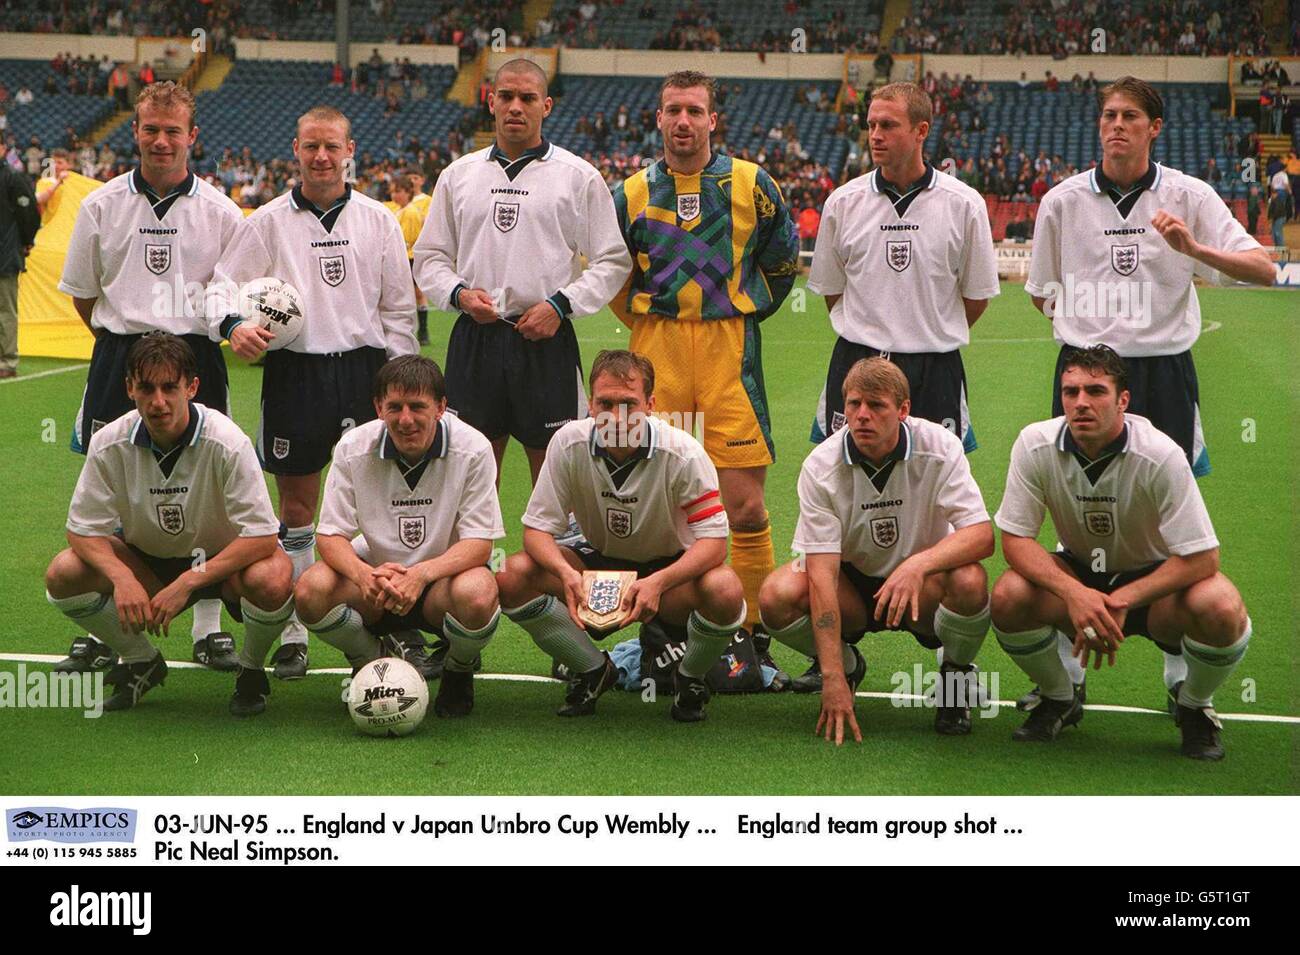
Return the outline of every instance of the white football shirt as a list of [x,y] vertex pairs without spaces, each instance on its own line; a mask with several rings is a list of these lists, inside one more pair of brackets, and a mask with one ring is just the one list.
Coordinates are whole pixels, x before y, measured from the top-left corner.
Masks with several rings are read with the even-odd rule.
[[972,476],[961,440],[941,425],[910,416],[901,423],[899,444],[878,469],[858,451],[849,428],[816,446],[803,463],[798,482],[799,514],[794,537],[794,549],[805,554],[838,554],[867,576],[886,577],[905,559],[940,542],[955,530],[990,521],[980,491]]
[[652,417],[647,419],[647,444],[618,470],[621,483],[615,484],[604,449],[598,445],[597,419],[588,418],[568,423],[553,435],[542,470],[522,519],[523,525],[556,535],[567,531],[571,512],[589,543],[604,556],[640,561],[673,556],[703,538],[727,538],[729,525],[721,500],[716,469],[701,445],[689,434]]
[[1182,218],[1197,241],[1229,253],[1260,248],[1208,183],[1152,161],[1146,175],[1122,195],[1098,167],[1068,178],[1048,191],[1041,202],[1035,226],[1026,292],[1033,296],[1058,300],[1052,328],[1056,341],[1081,348],[1103,342],[1125,357],[1179,354],[1190,349],[1200,335],[1201,311],[1192,276],[1223,285],[1222,274],[1173,249],[1150,223],[1160,209]]
[[155,449],[138,411],[133,410],[98,430],[90,440],[86,458],[69,509],[67,531],[85,537],[110,537],[120,526],[123,539],[151,556],[169,558],[213,557],[238,537],[258,537],[278,534],[279,525],[253,445],[240,428],[223,414],[198,403],[190,403],[190,427],[168,454]]
[[58,289],[76,298],[95,299],[91,326],[121,335],[163,330],[179,335],[208,333],[202,298],[217,261],[244,218],[237,205],[208,182],[191,174],[165,198],[154,195],[137,169],[113,179],[84,198],[78,212]]
[[983,300],[999,295],[995,250],[985,201],[974,189],[928,165],[923,179],[901,190],[889,185],[878,168],[834,190],[824,204],[807,290],[822,295],[842,295],[829,314],[834,331],[846,340],[885,351],[928,353],[953,351],[969,343],[969,331],[962,299]]
[[[620,230],[610,189],[592,165],[561,147],[546,142],[503,166],[495,146],[467,154],[449,165],[439,176],[422,231],[414,247],[414,276],[434,307],[457,311],[450,297],[460,286],[500,291],[500,315],[517,317],[536,303],[551,300],[565,317],[595,314],[616,296],[631,271],[631,258]],[[579,256],[585,256],[589,265],[584,272]]]
[[1013,446],[1004,497],[994,520],[1003,532],[1033,539],[1038,536],[1046,513],[1050,513],[1059,542],[1078,559],[1090,565],[1099,562],[1107,573],[1119,573],[1144,568],[1174,555],[1186,556],[1219,547],[1213,528],[1184,451],[1143,416],[1126,413],[1124,432],[1090,464],[1076,446],[1063,416],[1024,427]]
[[386,349],[389,358],[417,352],[415,300],[406,248],[398,222],[382,204],[349,187],[330,210],[317,210],[296,187],[253,212],[241,225],[217,265],[206,305],[210,337],[219,341],[230,331],[228,318],[239,311],[234,292],[242,284],[268,276],[287,281],[302,295],[304,318],[301,334],[285,348],[298,353],[325,354],[350,351],[365,346]]
[[366,559],[373,565],[392,562],[408,566],[440,556],[454,543],[467,539],[495,540],[506,536],[495,485],[496,467],[491,445],[481,433],[451,414],[441,416],[435,438],[425,458],[412,467],[406,463],[392,446],[384,420],[375,420],[350,429],[335,446],[316,534],[364,538]]

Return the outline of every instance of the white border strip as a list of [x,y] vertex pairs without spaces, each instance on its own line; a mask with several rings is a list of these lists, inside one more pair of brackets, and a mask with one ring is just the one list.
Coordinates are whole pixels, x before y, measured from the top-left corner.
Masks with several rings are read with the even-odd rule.
[[[1237,714],[1217,713],[1221,719],[1231,721],[1300,724],[1300,717],[1268,714]],[[474,679],[511,682],[538,683],[561,683],[551,677],[529,674],[476,674]],[[1167,716],[1167,711],[1119,705],[1088,704],[1084,708],[1091,711]],[[63,655],[51,654],[30,654],[0,653],[0,662],[56,663],[63,659]],[[918,701],[924,699],[923,695],[860,691],[855,696],[869,699]],[[307,671],[309,675],[349,676],[352,672],[350,668],[315,668]],[[167,660],[168,669],[208,669],[202,665],[191,661],[177,661]],[[1000,707],[1014,707],[1015,701],[998,700],[995,704]]]

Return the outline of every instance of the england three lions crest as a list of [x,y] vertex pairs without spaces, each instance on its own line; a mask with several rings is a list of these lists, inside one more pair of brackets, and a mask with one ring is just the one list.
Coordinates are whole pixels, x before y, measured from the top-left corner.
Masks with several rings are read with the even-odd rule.
[[159,525],[163,531],[173,536],[178,535],[184,530],[185,524],[182,505],[174,504],[161,504],[157,506]]
[[624,538],[630,536],[632,529],[632,514],[628,511],[610,507],[607,511],[607,528],[615,537]]
[[887,262],[890,268],[897,272],[903,272],[910,266],[911,256],[911,240],[906,240],[887,242]]
[[891,548],[897,541],[899,537],[898,521],[897,517],[873,518],[870,523],[871,539],[876,546],[883,549]]
[[404,545],[411,549],[416,549],[424,542],[426,533],[426,520],[424,515],[416,516],[399,516],[398,521],[399,538]]
[[493,220],[496,227],[501,233],[509,233],[518,223],[520,204],[516,202],[512,203],[508,202],[496,201],[494,205],[494,213]]
[[170,269],[171,259],[171,244],[145,244],[145,250],[146,266],[151,273],[159,275],[166,273]]
[[1086,511],[1084,515],[1086,527],[1090,533],[1096,536],[1111,536],[1114,530],[1112,513],[1103,511]]
[[684,223],[699,218],[701,206],[699,193],[677,194],[677,215]]
[[1125,276],[1131,275],[1139,265],[1139,248],[1137,244],[1128,245],[1111,245],[1111,260],[1113,269],[1118,273]]
[[320,257],[319,264],[321,277],[327,284],[333,287],[339,286],[346,279],[346,269],[344,257],[340,255]]

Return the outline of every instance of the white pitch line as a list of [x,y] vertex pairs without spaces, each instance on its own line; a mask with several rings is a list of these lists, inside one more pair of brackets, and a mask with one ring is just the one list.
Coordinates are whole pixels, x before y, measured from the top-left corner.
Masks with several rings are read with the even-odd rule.
[[[1300,717],[1266,714],[1237,714],[1217,713],[1222,720],[1300,724]],[[480,674],[475,674],[475,679],[510,682],[543,683],[562,683],[551,677],[529,674]],[[1166,716],[1168,711],[1118,705],[1086,704],[1084,710]],[[62,655],[0,653],[0,661],[9,662],[55,663],[63,659]],[[858,691],[856,697],[873,699],[918,701],[924,699],[923,695],[867,691]],[[351,668],[314,668],[307,671],[308,675],[326,675],[347,676],[351,674]],[[167,660],[168,669],[209,669],[193,661],[177,661]],[[1015,701],[1000,700],[994,702],[998,707],[1014,707]]]
[[45,377],[88,368],[89,362],[47,370],[33,374],[24,374],[11,378],[0,380],[0,385],[10,385],[27,381],[31,381]]

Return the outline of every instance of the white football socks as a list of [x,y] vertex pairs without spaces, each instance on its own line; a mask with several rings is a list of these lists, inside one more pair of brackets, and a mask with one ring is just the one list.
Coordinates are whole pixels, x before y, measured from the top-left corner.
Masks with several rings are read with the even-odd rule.
[[[816,644],[810,617],[806,613],[784,628],[777,629],[763,623],[772,639],[814,660],[818,659]],[[856,665],[856,660],[848,643],[841,642],[842,664],[846,675],[851,672]]]
[[222,601],[217,598],[206,598],[196,602],[193,607],[192,639],[196,644],[203,640],[209,635],[221,631],[221,619]]
[[345,604],[341,604],[334,607],[315,623],[305,622],[305,628],[327,643],[342,651],[352,666],[362,665],[380,657],[382,653],[380,641],[365,629],[360,614]]
[[605,656],[594,644],[588,635],[573,622],[564,603],[551,595],[542,595],[517,608],[503,608],[504,614],[527,632],[544,652],[576,674],[585,673],[604,665]]
[[961,615],[940,604],[935,613],[933,625],[937,636],[943,645],[943,659],[951,665],[964,667],[972,663],[980,649],[990,626],[990,604],[986,603],[982,610],[971,616]]
[[1214,691],[1227,680],[1246,652],[1252,633],[1252,624],[1248,616],[1244,631],[1238,640],[1226,647],[1214,647],[1193,640],[1185,635],[1182,640],[1183,656],[1187,664],[1187,676],[1180,691],[1178,701],[1180,705],[1199,709],[1211,706]]
[[694,679],[701,679],[719,659],[745,621],[747,610],[746,602],[742,600],[740,616],[730,624],[718,624],[708,620],[695,611],[689,615],[686,628],[688,638],[684,654],[678,665],[679,672]]
[[245,637],[239,656],[240,664],[249,669],[262,669],[271,646],[280,635],[293,612],[293,600],[291,596],[281,607],[273,610],[264,610],[241,597],[240,601],[245,631]]
[[470,630],[449,612],[444,615],[443,632],[449,644],[445,665],[446,669],[451,671],[472,672],[478,656],[486,646],[497,629],[501,613],[498,607],[488,623],[478,630]]
[[1065,702],[1073,698],[1073,684],[1061,659],[1057,632],[1051,627],[1043,627],[1027,631],[1003,632],[994,625],[993,629],[998,642],[1014,663],[1024,671],[1039,687],[1044,698]]
[[100,640],[118,653],[123,663],[139,663],[151,661],[158,653],[144,632],[132,634],[123,630],[112,595],[92,592],[64,598],[55,598],[46,592],[47,601],[80,627],[97,635]]
[[[315,561],[314,547],[315,541],[315,524],[309,524],[301,527],[287,528],[281,545],[290,559],[293,569],[293,580],[295,584],[301,576]],[[283,629],[281,636],[282,645],[307,644],[307,631],[294,613]]]

